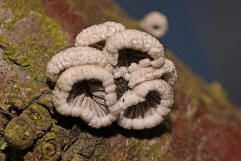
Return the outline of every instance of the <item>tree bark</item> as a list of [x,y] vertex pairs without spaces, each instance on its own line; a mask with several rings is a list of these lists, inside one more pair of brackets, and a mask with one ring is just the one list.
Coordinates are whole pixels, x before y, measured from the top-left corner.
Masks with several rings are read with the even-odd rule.
[[138,22],[127,17],[123,11],[114,3],[108,0],[0,0],[0,109],[0,160],[13,161],[62,160],[66,161],[97,160],[129,161],[136,160],[141,161],[198,160],[213,160],[234,161],[241,160],[241,112],[230,103],[224,91],[219,83],[208,84],[189,70],[184,64],[177,60],[173,54],[168,51],[165,53],[177,66],[179,78],[175,88],[175,103],[165,121],[155,128],[140,131],[126,130],[114,124],[109,127],[98,129],[90,128],[78,118],[66,117],[57,113],[51,104],[51,93],[53,85],[48,82],[45,75],[47,62],[50,58],[61,50],[72,46],[77,33],[89,26],[110,20],[120,22],[130,28],[140,29]]

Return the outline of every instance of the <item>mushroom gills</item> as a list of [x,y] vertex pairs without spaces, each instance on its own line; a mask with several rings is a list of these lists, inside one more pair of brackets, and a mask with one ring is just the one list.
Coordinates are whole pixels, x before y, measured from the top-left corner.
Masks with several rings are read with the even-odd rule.
[[131,89],[128,85],[128,81],[126,81],[123,77],[119,77],[119,78],[114,79],[116,86],[117,99],[121,98],[122,95],[127,91],[131,90]]
[[[103,86],[101,82],[97,80],[85,80],[78,82],[73,85],[69,95],[67,99],[67,104],[68,102],[71,106],[76,105],[80,106],[82,108],[89,108],[91,112],[92,111],[95,112],[98,117],[102,117],[106,116],[109,112],[108,108],[106,105],[105,95],[105,91]],[[87,106],[89,107],[84,107]]]
[[102,51],[105,46],[106,41],[105,43],[105,41],[101,41],[93,44],[90,44],[89,47],[92,47]]
[[123,48],[125,49],[121,49],[117,52],[119,53],[118,62],[117,66],[119,67],[123,66],[128,68],[132,63],[134,63],[138,64],[140,60],[146,59],[150,59],[149,60],[153,61],[153,58],[145,52],[144,52],[137,50],[129,48]]
[[124,113],[124,116],[127,118],[133,119],[138,118],[145,118],[150,116],[156,113],[157,106],[159,105],[161,101],[161,97],[159,93],[155,91],[150,91],[146,96],[145,101],[141,102],[136,105],[131,106],[126,109]]

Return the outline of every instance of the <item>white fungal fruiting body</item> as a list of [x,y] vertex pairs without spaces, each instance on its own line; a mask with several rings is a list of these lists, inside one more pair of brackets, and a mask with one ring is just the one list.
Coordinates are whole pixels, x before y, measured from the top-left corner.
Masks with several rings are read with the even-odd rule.
[[114,22],[105,22],[105,23],[97,25],[95,25],[91,26],[86,29],[85,29],[78,34],[76,38],[75,45],[78,46],[88,46],[92,44],[94,44],[99,42],[104,41],[110,36],[117,32],[123,31],[125,28],[122,24]]
[[[100,67],[95,65],[82,65],[84,66],[73,67],[68,69],[61,74],[58,79],[56,85],[55,89],[53,93],[53,102],[58,112],[64,115],[79,116],[88,123],[89,126],[97,128],[111,124],[115,118],[110,112],[108,108],[116,103],[116,96],[115,89],[116,87],[114,83],[113,76],[111,73]],[[74,95],[73,101],[68,103],[68,99],[71,93],[71,91],[75,83],[80,82],[84,80],[88,81],[93,80],[97,80],[101,82],[103,86],[104,91],[101,91],[99,87],[95,90],[89,90],[93,96],[87,95],[87,92],[83,92],[78,95]],[[85,91],[87,87],[78,87],[76,93],[80,92],[81,90]],[[96,88],[92,86],[87,88]]]
[[176,67],[174,63],[170,60],[169,59],[165,59],[165,63],[163,67],[160,69],[163,71],[162,74],[163,72],[162,77],[163,75],[165,76],[166,74],[166,77],[164,77],[164,80],[168,81],[166,82],[168,83],[172,86],[174,86],[174,85],[176,82],[178,77]]
[[123,73],[122,76],[129,82],[128,85],[131,89],[132,88],[138,84],[143,82],[156,79],[160,79],[163,76],[169,76],[164,78],[170,85],[174,85],[177,79],[177,75],[176,68],[173,62],[167,59],[165,59],[165,61],[164,65],[160,68],[154,68],[149,66],[145,67],[141,67],[143,66],[141,65],[135,68],[129,68],[129,72]]
[[114,78],[118,78],[123,77],[128,73],[128,71],[127,67],[116,67],[113,69],[114,77]]
[[164,60],[164,50],[163,46],[157,39],[146,33],[141,31],[130,29],[128,29],[114,34],[107,39],[105,48],[104,49],[105,54],[108,55],[109,61],[112,65],[116,66],[118,62],[119,53],[119,50],[127,48],[138,50],[146,53],[151,57],[155,60],[154,61],[150,63],[156,66],[160,66],[163,64]]
[[71,47],[73,48],[69,48],[60,52],[51,59],[47,66],[47,76],[50,80],[55,82],[57,79],[59,74],[64,71],[64,70],[74,66],[85,65],[89,64],[98,65],[102,67],[108,66],[107,65],[107,61],[104,55],[98,50],[93,48],[85,47]]
[[165,15],[157,11],[153,11],[145,16],[140,22],[141,27],[151,34],[157,37],[163,37],[166,33],[168,29],[168,23],[167,19]]
[[[146,33],[138,30],[127,29],[121,24],[113,22],[108,22],[98,25],[94,25],[83,30],[77,35],[74,47],[61,51],[51,59],[47,66],[47,76],[50,81],[57,82],[52,97],[53,103],[57,111],[61,114],[70,116],[79,117],[85,121],[90,127],[98,128],[110,125],[114,121],[118,118],[118,124],[123,127],[129,129],[141,129],[150,128],[155,126],[162,122],[164,116],[168,113],[173,102],[173,86],[177,78],[177,72],[174,63],[164,57],[164,50],[163,46],[157,39]],[[117,91],[118,95],[119,100],[117,100]]]
[[[163,116],[167,115],[173,102],[173,95],[171,86],[163,80],[153,80],[142,83],[134,88],[133,91],[129,91],[123,95],[117,103],[111,110],[115,110],[119,107],[122,108],[118,121],[118,124],[123,127],[129,129],[138,129],[151,128],[159,124],[163,120]],[[149,95],[147,100],[147,95],[153,91],[157,92],[160,97],[153,96]],[[128,109],[128,115],[126,113]]]
[[111,113],[115,115],[116,116],[117,116],[126,109],[126,108],[136,104],[139,102],[140,102],[140,97],[137,96],[135,92],[131,91],[129,91],[123,94],[123,95],[114,106],[110,107],[110,109]]

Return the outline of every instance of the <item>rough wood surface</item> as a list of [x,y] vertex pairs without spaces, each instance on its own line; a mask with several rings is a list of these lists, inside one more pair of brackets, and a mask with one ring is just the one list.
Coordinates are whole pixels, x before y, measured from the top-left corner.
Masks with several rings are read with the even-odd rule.
[[171,160],[190,161],[194,160],[201,161],[236,161],[241,160],[241,113],[228,100],[225,93],[219,83],[208,84],[195,75],[183,64],[176,59],[170,52],[166,51],[166,55],[177,64],[179,75],[179,80],[176,86],[175,95],[175,103],[171,112],[163,123],[153,129],[138,131],[122,129],[115,124],[109,127],[96,130],[85,125],[80,119],[62,116],[55,112],[50,100],[52,84],[47,81],[45,75],[46,64],[51,57],[62,49],[72,46],[74,38],[78,32],[84,28],[94,24],[112,20],[123,23],[128,27],[140,29],[138,22],[130,19],[112,1],[106,0],[0,0],[0,109],[0,160],[14,161],[61,160],[67,161],[98,160],[128,161],[136,160],[140,161],[159,160],[167,161]]

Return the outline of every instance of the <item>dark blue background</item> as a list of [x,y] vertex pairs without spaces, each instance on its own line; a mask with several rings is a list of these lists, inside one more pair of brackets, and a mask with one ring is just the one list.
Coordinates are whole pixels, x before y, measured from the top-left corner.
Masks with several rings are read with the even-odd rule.
[[178,58],[184,62],[196,73],[209,82],[217,81],[221,83],[234,103],[240,106],[241,104],[241,51],[241,0],[201,0],[197,1],[191,0],[167,0],[163,1],[159,0],[115,0],[128,14],[130,16],[136,19],[140,19],[149,12],[155,10],[162,12],[167,15],[169,21],[170,27],[168,34],[161,40],[165,46],[167,48],[173,52]]

